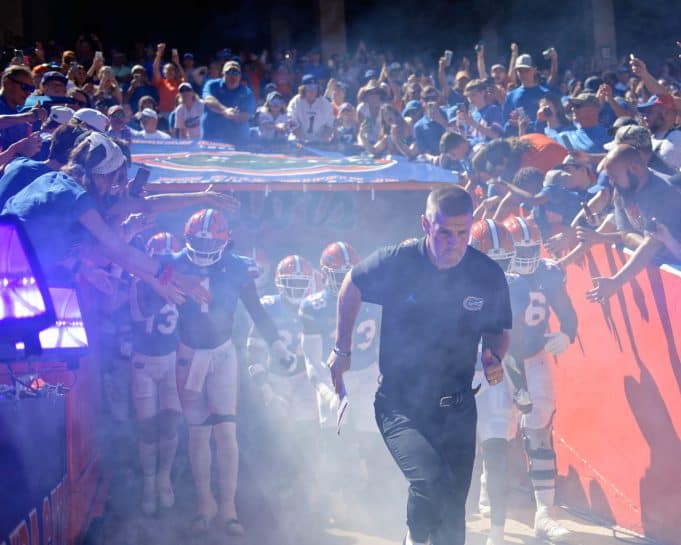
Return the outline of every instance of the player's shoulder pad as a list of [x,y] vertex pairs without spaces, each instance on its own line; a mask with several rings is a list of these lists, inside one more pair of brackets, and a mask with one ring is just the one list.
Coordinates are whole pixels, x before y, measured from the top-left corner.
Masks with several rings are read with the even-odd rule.
[[221,262],[225,268],[226,271],[237,271],[245,273],[249,276],[254,279],[260,275],[259,268],[256,261],[253,258],[227,252],[222,257]]

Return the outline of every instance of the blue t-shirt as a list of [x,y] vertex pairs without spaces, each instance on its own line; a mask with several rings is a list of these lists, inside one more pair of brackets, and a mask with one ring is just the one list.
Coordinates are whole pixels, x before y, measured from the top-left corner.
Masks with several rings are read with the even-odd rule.
[[536,116],[540,99],[550,93],[549,89],[540,85],[531,87],[519,87],[509,92],[505,98],[503,108],[503,117],[507,122],[512,111],[520,107],[524,109],[525,113],[533,123],[536,120]]
[[444,131],[443,127],[438,123],[429,119],[428,117],[424,116],[414,125],[414,135],[419,153],[426,153],[436,155],[440,153],[439,145],[440,139]]
[[488,104],[479,110],[471,112],[475,118],[476,111],[486,123],[488,127],[492,127],[493,124],[498,124],[500,128],[503,126],[503,114],[501,108],[496,104]]
[[[224,142],[239,145],[247,143],[249,135],[249,126],[247,121],[242,123],[227,119],[207,107],[203,111],[201,121],[202,139]],[[245,112],[252,116],[255,112],[255,99],[253,94],[247,86],[241,85],[233,90],[228,89],[222,78],[207,81],[204,87],[203,96],[204,101],[209,96],[215,97],[224,107],[238,107],[241,112]]]
[[567,137],[571,143],[574,149],[582,150],[588,153],[600,153],[604,151],[604,144],[611,141],[612,137],[608,133],[607,128],[600,124],[587,128],[579,128],[572,130],[559,133],[557,141],[562,144],[562,138]]
[[[29,135],[31,131],[31,124],[26,122],[22,122],[0,130],[0,149],[6,150],[8,146]],[[3,96],[0,95],[0,115],[15,115],[19,113],[19,109],[10,107],[5,100]]]
[[0,178],[0,211],[9,199],[27,186],[38,177],[51,171],[45,162],[27,158],[19,157],[11,162],[6,166],[3,174]]
[[80,184],[63,172],[50,172],[39,177],[8,200],[1,213],[15,214],[23,222],[29,237],[35,249],[44,270],[48,271],[54,268],[58,262],[66,257],[71,249],[85,237],[85,231],[78,219],[88,210],[97,208],[96,202]]

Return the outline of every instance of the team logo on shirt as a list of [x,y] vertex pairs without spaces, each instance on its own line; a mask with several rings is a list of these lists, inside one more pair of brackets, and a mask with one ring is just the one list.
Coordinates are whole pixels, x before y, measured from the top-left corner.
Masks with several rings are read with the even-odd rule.
[[484,303],[484,299],[479,297],[471,296],[467,296],[463,302],[463,309],[470,311],[480,311],[483,307]]

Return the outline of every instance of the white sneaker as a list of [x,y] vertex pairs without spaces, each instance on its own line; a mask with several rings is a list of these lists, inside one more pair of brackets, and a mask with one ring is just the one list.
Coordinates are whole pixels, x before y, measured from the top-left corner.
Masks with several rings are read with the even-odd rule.
[[564,527],[558,522],[549,516],[548,512],[545,510],[538,510],[535,516],[534,529],[536,537],[555,543],[561,543],[566,541],[569,537],[571,533],[568,529]]
[[143,486],[141,506],[141,510],[143,514],[150,516],[155,514],[157,509],[156,496],[156,475],[151,476],[143,476]]
[[505,545],[504,534],[504,530],[503,526],[499,526],[493,525],[490,529],[487,540],[486,541],[486,545]]

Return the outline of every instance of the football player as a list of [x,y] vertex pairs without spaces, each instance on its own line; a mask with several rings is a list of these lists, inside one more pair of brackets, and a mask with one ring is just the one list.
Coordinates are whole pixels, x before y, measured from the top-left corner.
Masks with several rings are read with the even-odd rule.
[[529,299],[528,285],[519,275],[508,272],[515,254],[514,241],[510,233],[502,224],[491,219],[484,219],[472,224],[469,244],[495,260],[506,273],[509,288],[513,318],[510,347],[502,363],[505,370],[503,384],[498,387],[490,387],[483,378],[484,374],[480,362],[476,368],[474,383],[481,385],[476,400],[478,410],[477,433],[483,456],[483,472],[481,478],[481,490],[480,513],[491,517],[491,526],[486,545],[500,545],[504,543],[504,526],[506,518],[507,488],[507,463],[508,441],[514,437],[516,426],[512,404],[514,399],[522,411],[531,410],[530,399],[520,399],[519,392],[527,393],[525,384],[525,390],[519,389],[512,378],[522,379],[522,321]]
[[[135,277],[130,286],[130,307],[132,322],[132,344],[131,373],[132,395],[138,421],[140,463],[143,475],[143,489],[141,509],[144,514],[153,515],[157,509],[157,500],[165,508],[173,507],[175,500],[171,479],[171,471],[178,443],[177,429],[182,410],[177,390],[175,368],[177,337],[176,331],[178,312],[175,304],[167,302],[142,281]],[[179,240],[170,233],[160,232],[150,237],[146,244],[146,251],[149,256],[167,256],[182,249]]]
[[[515,252],[511,263],[510,272],[517,274],[528,285],[529,301],[522,316],[523,358],[529,391],[532,401],[532,411],[521,416],[521,425],[529,466],[529,475],[533,485],[536,504],[534,527],[535,533],[538,537],[558,542],[567,540],[570,532],[551,517],[555,497],[556,463],[552,435],[552,422],[555,411],[555,401],[550,355],[556,356],[565,352],[577,335],[577,316],[566,289],[563,271],[551,260],[540,257],[542,241],[538,227],[533,220],[513,215],[503,223],[514,239]],[[549,332],[549,320],[552,309],[561,325],[559,331]]]
[[[215,209],[203,209],[191,215],[184,228],[185,247],[174,258],[161,277],[162,281],[171,278],[174,270],[201,278],[201,284],[211,295],[211,301],[201,304],[188,300],[179,305],[177,363],[178,391],[189,430],[189,457],[197,495],[197,513],[192,526],[198,531],[207,529],[214,519],[228,535],[242,535],[244,530],[237,516],[235,501],[238,469],[238,449],[236,431],[238,376],[237,358],[232,338],[235,308],[239,298],[269,347],[272,360],[290,365],[291,355],[278,335],[277,328],[260,303],[251,271],[253,265],[251,259],[230,253],[230,231],[222,214]],[[215,460],[219,498],[217,504],[211,489],[211,435],[216,445]]]
[[[317,393],[319,422],[328,440],[329,430],[336,428],[336,411],[339,400],[328,378],[328,369],[325,364],[324,355],[330,353],[335,344],[336,312],[338,291],[345,275],[359,260],[357,253],[348,242],[337,241],[326,245],[319,260],[325,288],[319,292],[303,299],[299,310],[303,325],[303,348],[307,373]],[[345,377],[351,405],[348,415],[348,431],[352,431],[353,436],[351,441],[346,440],[341,448],[346,448],[351,451],[346,455],[355,457],[357,464],[349,464],[357,469],[361,480],[366,481],[368,471],[365,458],[359,452],[368,448],[374,450],[366,436],[376,437],[376,429],[373,417],[373,398],[378,380],[378,352],[380,325],[380,310],[374,305],[363,304],[356,322],[352,348],[353,356],[353,367]],[[338,443],[334,442],[329,452],[327,470],[334,471],[338,480],[338,473],[331,467],[333,458],[339,456]],[[338,483],[338,487],[346,487],[349,481],[346,477],[344,482]],[[339,503],[336,514],[343,508]]]
[[[249,364],[249,373],[260,390],[264,403],[274,418],[272,433],[274,438],[279,440],[276,459],[271,462],[278,467],[266,477],[282,502],[280,515],[293,505],[299,506],[305,500],[307,508],[313,507],[314,500],[310,497],[316,487],[308,485],[316,463],[316,448],[319,443],[315,392],[307,377],[301,342],[302,324],[297,310],[304,297],[310,294],[313,284],[313,270],[308,261],[299,255],[290,255],[283,258],[276,267],[274,281],[278,293],[274,295],[263,295],[260,300],[264,308],[274,321],[280,337],[290,352],[296,356],[292,365],[285,367],[271,360],[267,345],[255,327],[251,326],[247,342],[247,360]],[[296,509],[295,517],[299,520],[300,512]],[[280,470],[283,461],[284,469]]]

